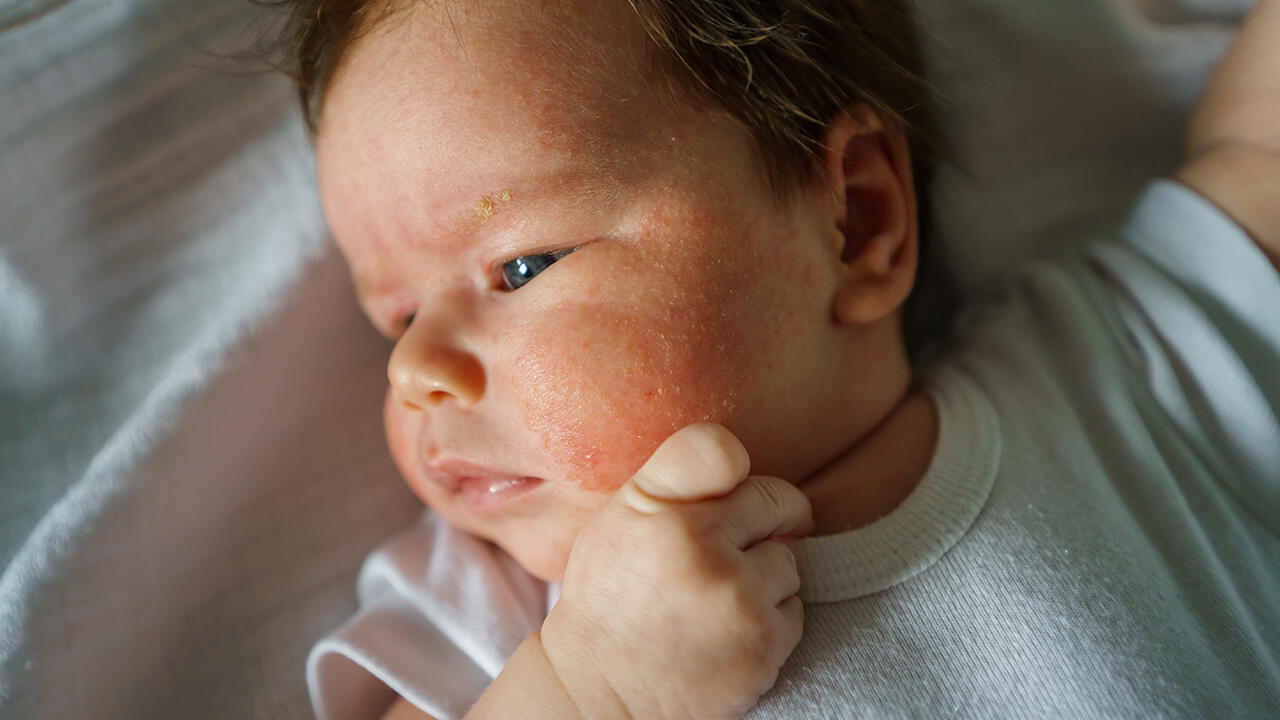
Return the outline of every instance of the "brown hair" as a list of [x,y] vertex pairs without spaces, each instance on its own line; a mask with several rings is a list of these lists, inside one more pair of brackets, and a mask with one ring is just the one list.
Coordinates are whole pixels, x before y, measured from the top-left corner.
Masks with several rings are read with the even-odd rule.
[[[826,126],[838,113],[855,104],[864,103],[888,123],[904,130],[910,143],[918,188],[926,188],[937,146],[936,121],[931,89],[924,79],[917,29],[909,0],[627,0],[643,25],[661,64],[671,78],[696,96],[726,110],[747,128],[758,147],[771,187],[781,196],[808,179]],[[314,133],[325,86],[353,42],[410,0],[258,0],[259,4],[288,8],[289,14],[278,41],[286,47],[284,70],[294,79],[307,125]]]

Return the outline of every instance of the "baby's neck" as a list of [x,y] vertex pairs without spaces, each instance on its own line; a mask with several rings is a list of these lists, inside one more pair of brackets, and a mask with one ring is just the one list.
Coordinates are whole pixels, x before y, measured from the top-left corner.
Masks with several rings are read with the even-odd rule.
[[918,392],[906,396],[881,423],[828,465],[797,485],[812,502],[817,536],[835,534],[865,526],[890,513],[913,491],[927,471],[935,450],[939,421],[932,399]]

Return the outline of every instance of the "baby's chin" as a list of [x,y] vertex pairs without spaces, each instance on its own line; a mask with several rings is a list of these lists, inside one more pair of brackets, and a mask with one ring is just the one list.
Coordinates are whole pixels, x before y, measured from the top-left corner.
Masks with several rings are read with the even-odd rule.
[[527,572],[540,580],[550,583],[562,581],[567,563],[567,553],[559,554],[546,552],[522,557],[525,553],[513,548],[504,548]]
[[532,533],[527,528],[521,528],[522,532],[516,532],[495,538],[493,542],[509,554],[526,572],[545,582],[559,582],[563,579],[573,539]]
[[527,573],[544,582],[560,582],[563,578],[568,558],[568,550],[558,551],[553,543],[543,543],[535,540],[521,539],[511,543],[485,538],[499,547],[514,559]]
[[572,540],[537,532],[537,526],[532,528],[518,524],[503,523],[498,525],[492,525],[465,514],[456,517],[448,508],[439,508],[428,501],[428,506],[456,529],[489,542],[506,552],[528,573],[545,582],[560,582],[564,575]]

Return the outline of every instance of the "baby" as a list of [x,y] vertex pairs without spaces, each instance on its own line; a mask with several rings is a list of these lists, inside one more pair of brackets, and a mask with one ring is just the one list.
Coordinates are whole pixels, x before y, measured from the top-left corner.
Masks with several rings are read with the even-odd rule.
[[367,2],[299,2],[295,24],[302,95],[314,124],[320,197],[370,321],[393,342],[384,417],[390,449],[406,481],[435,514],[373,555],[360,575],[361,612],[313,651],[307,672],[318,714],[331,717],[606,718],[1263,714],[1280,712],[1280,375],[1280,241],[1280,0],[1261,1],[1193,123],[1180,180],[1153,183],[1122,234],[1082,255],[1031,267],[943,356],[914,378],[902,330],[920,249],[918,186],[927,174],[932,122],[906,3],[610,0]]

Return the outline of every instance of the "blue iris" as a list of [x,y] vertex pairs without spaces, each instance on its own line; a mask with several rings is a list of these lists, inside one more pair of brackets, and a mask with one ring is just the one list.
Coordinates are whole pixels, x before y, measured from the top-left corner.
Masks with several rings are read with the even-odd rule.
[[502,281],[508,290],[516,290],[528,283],[537,275],[563,257],[571,253],[574,249],[567,249],[552,252],[518,257],[503,264],[501,271]]

